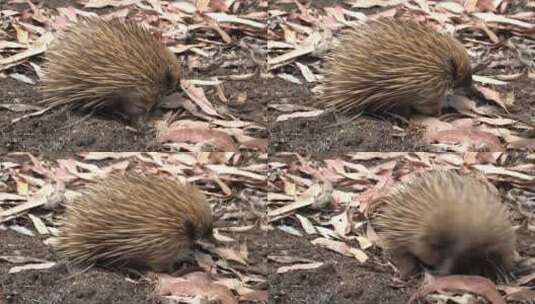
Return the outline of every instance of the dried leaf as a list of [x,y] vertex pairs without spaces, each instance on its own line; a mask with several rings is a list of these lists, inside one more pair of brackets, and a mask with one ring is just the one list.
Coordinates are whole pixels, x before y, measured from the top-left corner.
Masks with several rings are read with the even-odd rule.
[[222,23],[233,23],[245,25],[260,29],[265,29],[266,25],[263,23],[258,22],[249,20],[247,19],[237,17],[233,15],[229,15],[225,13],[207,13],[206,15],[216,20],[217,22]]
[[182,89],[186,92],[193,102],[195,102],[202,110],[202,111],[211,116],[221,117],[213,107],[206,97],[202,88],[193,86],[190,81],[185,80],[181,80],[181,85]]
[[48,262],[48,261],[41,259],[32,257],[24,256],[0,256],[0,260],[6,261],[7,262],[16,264],[31,263],[39,263]]
[[380,7],[385,7],[396,6],[400,4],[403,4],[409,1],[405,0],[360,0],[358,1],[352,1],[351,4],[352,7],[361,8],[369,8],[377,6]]
[[408,303],[412,303],[416,300],[436,291],[442,290],[459,291],[465,291],[480,295],[487,299],[492,304],[507,304],[498,292],[494,283],[488,279],[482,277],[474,276],[455,275],[439,277],[434,277],[428,274],[426,274],[425,282],[421,288],[413,295]]
[[226,175],[224,174],[232,175],[241,176],[257,180],[258,181],[265,181],[266,177],[263,175],[253,173],[245,170],[241,170],[235,167],[232,167],[224,165],[207,165],[206,167],[220,175]]
[[16,266],[9,269],[9,273],[17,273],[22,271],[31,270],[39,270],[48,269],[52,267],[57,263],[53,262],[47,262],[45,263],[33,264],[29,264],[22,266]]
[[323,262],[313,262],[315,263],[300,264],[296,264],[289,266],[283,266],[277,269],[277,273],[280,274],[292,271],[299,270],[306,270],[315,269],[321,267],[323,264]]
[[355,248],[349,247],[346,243],[338,241],[331,240],[324,238],[318,238],[311,241],[312,244],[321,246],[342,254],[347,256],[354,257],[361,263],[367,262],[368,256],[362,250]]
[[441,2],[437,3],[436,7],[439,8],[443,8],[447,10],[457,14],[461,14],[464,12],[465,8],[460,4],[456,2],[444,1],[445,2]]
[[528,288],[522,288],[514,292],[507,294],[506,299],[509,301],[519,302],[522,303],[530,303],[535,301],[535,290],[532,290]]
[[158,138],[159,142],[182,142],[195,143],[213,146],[216,151],[230,151],[234,152],[238,151],[233,139],[229,135],[224,132],[214,129],[186,128],[181,128],[172,124],[171,126],[159,134]]
[[534,29],[535,28],[535,24],[525,22],[510,18],[508,18],[502,15],[498,15],[488,12],[490,13],[474,13],[473,15],[485,21],[486,22],[492,22],[506,24],[518,26],[524,28],[530,29]]
[[307,66],[298,62],[296,62],[297,67],[300,69],[301,73],[307,82],[309,82],[309,83],[317,81],[317,78]]
[[227,287],[215,283],[209,279],[206,273],[195,272],[179,278],[175,278],[168,275],[159,274],[158,294],[163,295],[192,296],[201,296],[221,301],[222,304],[238,304],[238,301]]
[[453,143],[459,143],[464,145],[467,147],[472,149],[492,151],[504,151],[504,148],[497,137],[490,133],[473,128],[460,128],[444,131],[439,131],[429,135],[428,139],[430,142]]
[[308,218],[305,217],[298,214],[296,214],[297,219],[300,221],[301,225],[307,234],[312,235],[312,234],[316,234],[317,232],[313,225]]
[[476,89],[480,92],[488,99],[493,101],[503,109],[507,112],[508,112],[507,107],[506,107],[502,98],[499,92],[496,91],[489,88],[480,86],[476,86]]
[[35,228],[38,232],[38,233],[42,235],[46,235],[50,233],[49,232],[46,226],[43,221],[39,218],[31,214],[28,214]]
[[239,252],[234,250],[230,248],[216,248],[215,251],[219,256],[225,259],[235,261],[242,264],[247,265],[247,263],[245,259],[241,255]]
[[502,167],[497,167],[493,165],[474,165],[473,167],[481,171],[487,175],[502,175],[517,178],[522,180],[531,181],[535,180],[535,177],[525,174],[510,170],[507,169]]
[[306,118],[319,116],[320,115],[324,113],[324,110],[313,110],[315,111],[297,112],[290,114],[284,114],[277,117],[276,120],[277,122],[289,120],[289,119],[300,118],[306,117]]

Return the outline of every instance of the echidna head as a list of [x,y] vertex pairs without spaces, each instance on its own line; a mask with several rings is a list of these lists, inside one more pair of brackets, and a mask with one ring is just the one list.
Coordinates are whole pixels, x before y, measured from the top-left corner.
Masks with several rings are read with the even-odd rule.
[[[453,229],[445,229],[441,232],[434,230],[432,238],[424,236],[420,245],[415,247],[414,255],[432,271],[442,275],[456,274],[473,275],[479,275],[495,279],[497,275],[501,271],[500,267],[509,268],[509,259],[512,255],[508,250],[511,246],[507,243],[503,243],[499,240],[485,238],[483,233],[473,230],[467,229],[463,231]],[[454,220],[449,223],[455,225]]]
[[199,219],[199,221],[198,225],[196,229],[196,233],[195,238],[198,239],[209,239],[214,236],[213,235],[213,220],[211,212],[210,213],[204,212]]
[[119,91],[109,98],[109,106],[114,109],[117,114],[121,115],[125,119],[130,121],[134,126],[142,126],[146,115],[153,107],[157,100],[157,96],[155,96],[149,92],[135,88],[129,88],[131,89]]
[[211,223],[209,226],[205,227],[205,228],[201,236],[201,239],[203,239],[214,242],[215,241],[216,241],[213,231],[213,227]]
[[485,243],[457,241],[453,246],[444,252],[444,259],[434,269],[436,273],[443,275],[453,274],[476,275],[484,276],[489,278],[496,279],[500,273],[504,272],[503,266],[507,266],[508,262],[507,254],[504,248],[492,243]]
[[470,64],[470,60],[468,55],[464,49],[459,48],[458,52],[452,54],[450,61],[451,70],[453,81],[453,89],[462,88],[470,88],[472,85],[472,69]]
[[180,77],[180,69],[179,71],[178,65],[172,65],[167,68],[165,75],[164,83],[167,90],[166,94],[169,93],[173,92],[176,88],[178,81]]
[[187,220],[185,224],[186,233],[190,238],[192,240],[204,240],[213,241],[214,239],[213,230],[213,226],[212,221],[207,222],[203,221],[208,219],[200,219],[201,221],[195,225],[191,220]]
[[444,265],[450,263],[453,249],[456,245],[455,239],[445,235],[441,235],[439,236],[435,235],[433,236],[424,236],[412,246],[412,254],[421,262],[426,266],[432,269],[439,269],[444,267]]

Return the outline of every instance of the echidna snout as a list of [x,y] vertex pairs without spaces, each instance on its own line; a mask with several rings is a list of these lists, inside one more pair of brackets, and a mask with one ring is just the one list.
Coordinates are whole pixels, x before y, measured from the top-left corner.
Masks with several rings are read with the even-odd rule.
[[509,244],[505,245],[490,241],[487,239],[480,242],[477,240],[451,235],[442,240],[440,235],[435,235],[435,240],[424,240],[412,248],[412,254],[430,271],[439,275],[457,274],[472,275],[480,275],[495,279],[500,274],[511,269],[513,253],[512,248]]

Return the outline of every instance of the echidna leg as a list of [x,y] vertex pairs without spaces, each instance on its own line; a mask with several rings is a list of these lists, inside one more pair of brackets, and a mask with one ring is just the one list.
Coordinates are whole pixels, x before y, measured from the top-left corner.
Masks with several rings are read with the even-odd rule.
[[437,96],[432,98],[425,100],[425,102],[416,103],[412,105],[412,109],[419,113],[426,115],[438,116],[441,115],[442,111],[443,104],[445,103],[445,97],[443,96]]
[[417,259],[412,255],[408,253],[404,252],[390,252],[392,262],[397,268],[400,273],[401,278],[405,279],[417,273],[419,267],[419,263]]
[[151,261],[147,263],[149,268],[152,270],[156,272],[171,273],[174,271],[174,262],[171,260],[159,260],[155,261]]
[[173,273],[173,276],[180,277],[192,272],[203,271],[205,270],[202,267],[198,265],[196,260],[194,256],[194,251],[192,250],[187,250],[182,253],[178,256],[176,261],[175,266],[179,265],[179,266],[178,270]]
[[190,249],[187,249],[183,251],[176,257],[175,262],[175,264],[195,264],[196,262],[195,256],[194,255],[194,251]]
[[146,115],[138,115],[136,116],[130,116],[129,119],[131,126],[141,131],[145,131],[149,129],[146,122]]
[[124,119],[129,121],[133,127],[139,128],[143,128],[145,126],[145,122],[146,116],[150,109],[149,103],[144,98],[143,94],[132,89],[131,91],[124,90],[115,94],[115,95],[111,97],[110,104],[116,114],[120,115]]
[[157,272],[162,272],[171,273],[179,267],[183,265],[196,265],[196,260],[192,250],[185,248],[181,248],[183,249],[179,249],[160,251],[158,256],[153,256],[147,263],[150,268]]
[[412,107],[402,104],[402,105],[394,107],[387,112],[389,112],[400,116],[406,118],[410,117],[413,112],[414,112],[412,108]]

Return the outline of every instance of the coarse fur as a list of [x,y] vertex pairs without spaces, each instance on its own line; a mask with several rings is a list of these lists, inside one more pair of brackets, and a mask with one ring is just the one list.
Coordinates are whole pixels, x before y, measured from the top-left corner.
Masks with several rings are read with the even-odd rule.
[[441,111],[443,98],[448,92],[457,88],[469,88],[472,84],[472,73],[469,56],[462,44],[449,35],[440,33],[431,27],[411,20],[401,20],[390,18],[379,18],[349,29],[342,37],[338,45],[329,56],[325,76],[322,82],[323,92],[317,105],[343,112],[358,112],[364,110],[371,112],[383,112],[399,109],[411,109],[424,114],[439,115]]
[[180,74],[180,68],[175,56],[167,49],[163,43],[146,29],[132,20],[124,21],[116,18],[109,20],[98,18],[83,18],[65,31],[60,33],[47,52],[47,60],[44,66],[41,90],[44,96],[42,103],[51,106],[68,105],[72,108],[92,111],[110,108],[122,116],[135,122],[143,118],[160,99],[176,87]]
[[[460,175],[452,171],[440,170],[430,170],[397,185],[383,197],[374,202],[376,212],[372,217],[372,226],[376,229],[386,251],[393,255],[394,260],[405,262],[410,259],[440,274],[464,274],[481,275],[494,278],[511,270],[514,258],[515,236],[506,206],[501,202],[496,188],[491,184],[468,175]],[[402,270],[402,275],[407,277],[409,271]]]
[[195,240],[212,237],[212,213],[206,198],[195,186],[154,175],[140,176],[129,174],[124,175],[114,174],[88,187],[76,200],[66,206],[66,211],[62,221],[61,233],[55,245],[58,253],[74,264],[82,266],[97,264],[121,268],[146,269],[170,272],[176,262],[187,260]]

